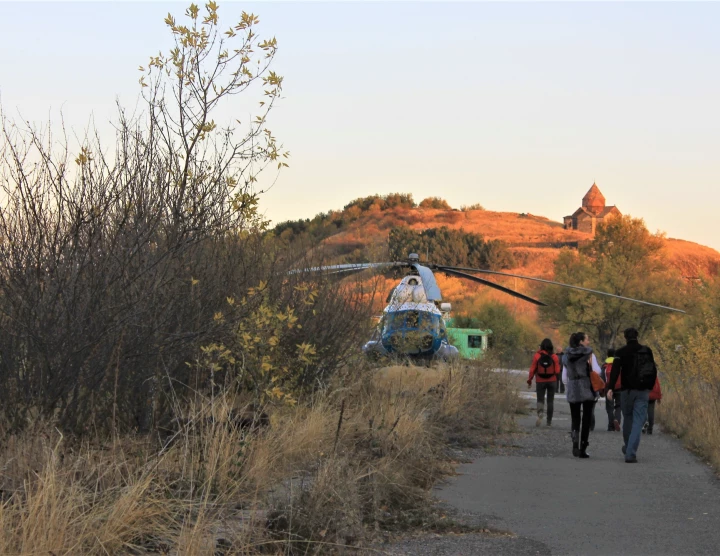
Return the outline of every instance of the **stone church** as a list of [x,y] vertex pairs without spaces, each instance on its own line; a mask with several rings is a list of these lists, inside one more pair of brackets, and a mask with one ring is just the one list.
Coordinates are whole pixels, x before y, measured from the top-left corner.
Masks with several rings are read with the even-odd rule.
[[605,206],[605,198],[594,182],[590,189],[582,199],[582,206],[575,211],[572,215],[564,217],[564,225],[565,229],[576,230],[594,235],[598,224],[602,223],[604,219],[619,215],[622,215],[616,206]]

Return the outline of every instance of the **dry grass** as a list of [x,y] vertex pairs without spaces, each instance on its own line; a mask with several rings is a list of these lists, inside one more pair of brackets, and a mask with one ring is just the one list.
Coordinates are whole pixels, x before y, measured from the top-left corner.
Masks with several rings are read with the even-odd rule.
[[717,365],[720,354],[720,320],[714,314],[708,314],[700,325],[690,333],[681,349],[665,350],[658,348],[661,362],[663,398],[659,407],[657,417],[667,430],[675,434],[682,439],[686,446],[706,459],[720,472],[720,370]]
[[410,527],[421,523],[433,483],[453,469],[445,451],[449,441],[480,442],[506,430],[519,403],[508,378],[480,367],[445,366],[429,369],[400,366],[365,372],[347,386],[337,388],[297,407],[278,407],[270,411],[270,427],[253,433],[230,426],[225,418],[238,401],[222,396],[187,409],[186,424],[165,446],[147,438],[124,438],[105,443],[69,440],[47,424],[20,436],[8,436],[2,447],[2,502],[0,506],[0,554],[142,554],[152,551],[170,554],[332,552],[349,545],[361,546],[382,530]]
[[720,408],[717,396],[706,389],[692,387],[682,392],[672,391],[665,394],[661,403],[657,410],[657,418],[667,430],[677,435],[688,448],[710,462],[716,470],[720,473]]

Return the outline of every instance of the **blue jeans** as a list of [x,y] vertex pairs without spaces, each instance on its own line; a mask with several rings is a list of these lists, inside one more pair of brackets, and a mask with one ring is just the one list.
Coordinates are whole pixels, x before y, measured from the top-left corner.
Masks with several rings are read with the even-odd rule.
[[622,428],[624,441],[626,448],[625,459],[628,460],[636,457],[637,452],[640,442],[642,429],[646,421],[649,399],[649,390],[626,390],[621,392],[621,402],[623,418]]

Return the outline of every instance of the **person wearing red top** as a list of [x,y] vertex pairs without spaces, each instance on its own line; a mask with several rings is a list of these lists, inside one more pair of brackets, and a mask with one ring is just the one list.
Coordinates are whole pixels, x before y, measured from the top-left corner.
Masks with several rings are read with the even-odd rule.
[[535,378],[536,385],[537,405],[537,415],[536,426],[540,426],[542,422],[545,403],[545,398],[547,395],[547,426],[551,426],[554,407],[554,396],[557,383],[557,376],[561,371],[560,363],[557,357],[553,352],[554,348],[551,340],[547,338],[541,342],[539,350],[535,354],[529,372],[529,377],[527,381],[529,389],[532,385],[533,378]]
[[[620,431],[620,425],[622,417],[621,406],[619,396],[617,396],[613,399],[606,399],[606,410],[608,417],[608,431]],[[608,357],[602,367],[601,377],[606,383],[610,380],[613,362],[615,353],[615,349],[609,348],[607,353]],[[614,389],[618,391],[621,389],[621,380],[619,376]]]
[[662,398],[661,386],[658,378],[657,377],[654,386],[649,395],[648,411],[647,420],[643,429],[642,433],[652,434],[654,422],[655,404],[660,402]]

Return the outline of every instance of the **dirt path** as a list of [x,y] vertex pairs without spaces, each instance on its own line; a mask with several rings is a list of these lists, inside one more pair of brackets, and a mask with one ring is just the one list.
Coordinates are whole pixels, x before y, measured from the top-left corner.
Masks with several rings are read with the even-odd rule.
[[495,536],[479,534],[448,536],[426,536],[398,543],[387,549],[389,554],[465,555],[470,554],[575,554],[680,555],[720,553],[720,483],[708,467],[683,448],[678,441],[662,433],[658,425],[653,436],[643,435],[636,465],[625,464],[621,453],[622,433],[608,431],[603,399],[595,410],[597,425],[590,439],[590,460],[582,460],[572,457],[569,436],[569,409],[563,395],[556,403],[556,414],[552,428],[536,428],[534,414],[518,419],[520,431],[508,446],[492,454],[465,454],[474,460],[459,467],[459,475],[437,489],[436,496],[454,509],[460,519],[482,526],[512,532],[513,536]]

